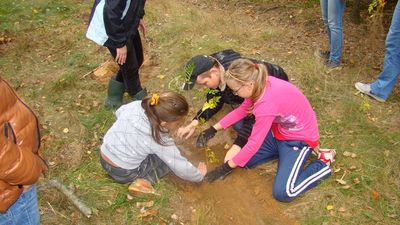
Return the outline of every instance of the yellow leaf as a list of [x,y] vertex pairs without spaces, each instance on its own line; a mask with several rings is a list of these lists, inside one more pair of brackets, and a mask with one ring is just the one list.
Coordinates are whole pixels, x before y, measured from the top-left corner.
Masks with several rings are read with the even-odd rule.
[[327,204],[326,209],[329,211],[334,209],[334,206],[332,205],[328,205]]
[[63,131],[63,133],[68,133],[69,131],[69,129],[68,128],[64,128]]
[[230,148],[230,145],[226,143],[224,146],[224,149],[227,150]]
[[162,80],[167,76],[165,75],[158,75],[157,77]]

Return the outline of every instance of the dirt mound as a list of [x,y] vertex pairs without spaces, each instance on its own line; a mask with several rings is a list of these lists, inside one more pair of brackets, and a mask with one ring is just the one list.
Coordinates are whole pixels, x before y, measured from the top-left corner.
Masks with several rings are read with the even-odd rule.
[[[197,185],[190,184],[171,177],[179,192],[171,200],[171,206],[176,214],[184,221],[189,221],[196,224],[202,224],[201,218],[209,224],[253,224],[257,225],[270,224],[298,224],[296,221],[289,218],[280,209],[281,205],[272,197],[272,187],[275,174],[276,163],[270,163],[267,167],[252,169],[235,169],[226,179],[212,183],[204,183]],[[205,152],[201,150],[195,152],[192,151],[188,157],[193,161],[205,161]],[[222,145],[211,146],[221,163],[226,152]],[[208,164],[208,171],[217,165]],[[190,146],[185,146],[185,149],[190,149]]]

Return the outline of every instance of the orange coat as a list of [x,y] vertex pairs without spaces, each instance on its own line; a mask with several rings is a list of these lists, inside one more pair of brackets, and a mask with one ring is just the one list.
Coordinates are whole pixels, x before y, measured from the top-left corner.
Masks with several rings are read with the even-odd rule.
[[4,213],[19,197],[23,190],[23,185],[31,185],[36,183],[40,175],[48,170],[47,163],[37,154],[40,146],[40,136],[37,118],[33,112],[17,95],[7,82],[0,77],[0,212]]

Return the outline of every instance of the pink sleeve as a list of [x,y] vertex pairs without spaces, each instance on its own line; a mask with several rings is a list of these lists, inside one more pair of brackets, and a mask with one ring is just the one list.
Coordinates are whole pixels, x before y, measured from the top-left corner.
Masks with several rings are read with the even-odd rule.
[[251,100],[249,99],[245,99],[241,105],[239,107],[232,111],[220,120],[219,122],[224,129],[228,128],[229,127],[239,121],[243,118],[248,115],[248,108],[253,104]]
[[256,117],[256,121],[254,125],[250,136],[247,143],[233,159],[232,159],[234,163],[241,167],[244,167],[248,162],[256,153],[260,148],[266,137],[271,127],[273,121],[275,117],[273,116],[263,116],[261,117]]

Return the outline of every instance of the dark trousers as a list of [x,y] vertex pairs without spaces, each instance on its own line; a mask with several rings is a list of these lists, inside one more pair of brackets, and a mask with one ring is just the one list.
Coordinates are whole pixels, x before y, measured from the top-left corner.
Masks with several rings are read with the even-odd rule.
[[[119,70],[116,76],[116,80],[120,82],[124,83],[126,89],[130,96],[132,97],[140,91],[142,90],[141,84],[139,76],[139,69],[143,63],[144,58],[143,55],[143,50],[140,36],[139,31],[129,39],[126,44],[127,48],[127,56],[125,64],[119,66]],[[107,47],[115,60],[116,54],[116,49],[111,48]]]
[[330,167],[320,160],[311,161],[306,167],[305,163],[313,149],[302,141],[290,140],[279,140],[274,137],[271,130],[270,130],[261,147],[245,166],[251,168],[263,163],[268,162],[274,159],[278,159],[278,166],[273,188],[273,196],[279,201],[286,202],[290,202],[301,194],[314,187],[324,179],[331,175],[331,171]]
[[143,178],[149,181],[154,185],[157,181],[157,180],[166,175],[171,171],[169,167],[155,154],[149,154],[142,162],[138,168],[132,169],[125,169],[111,165],[107,162],[100,156],[100,162],[102,166],[109,175],[115,180],[119,183],[123,183],[123,184],[132,182],[138,178]]

